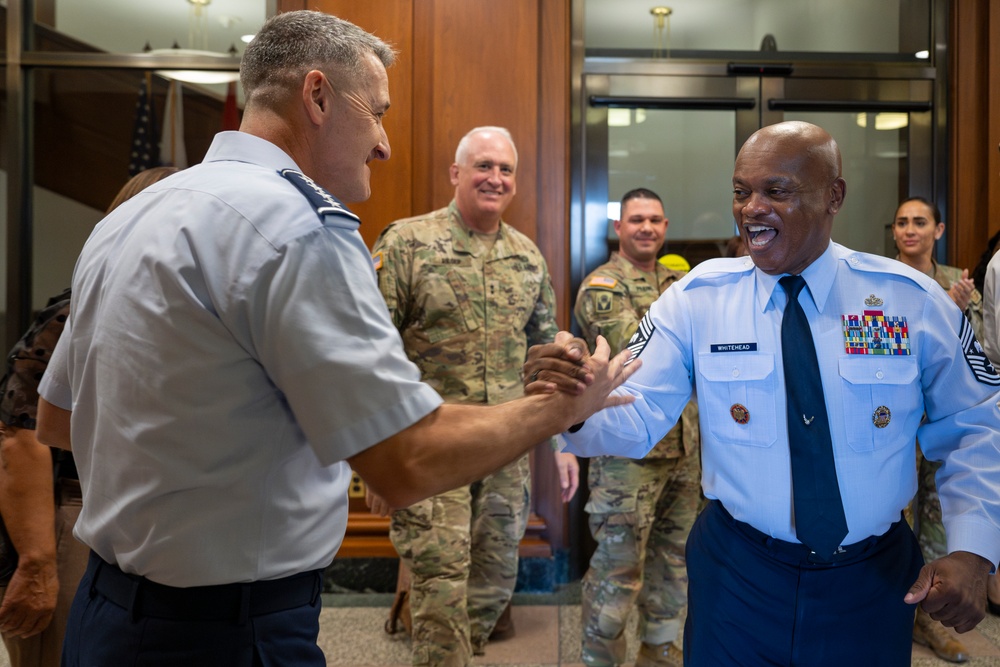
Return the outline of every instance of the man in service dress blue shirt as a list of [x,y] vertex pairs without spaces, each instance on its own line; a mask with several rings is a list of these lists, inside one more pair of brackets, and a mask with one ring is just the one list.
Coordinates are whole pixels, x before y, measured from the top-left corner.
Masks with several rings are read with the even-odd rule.
[[40,388],[39,439],[74,448],[83,492],[83,510],[74,533],[93,551],[71,611],[63,652],[63,665],[319,666],[328,664],[317,643],[321,570],[330,563],[345,533],[351,467],[393,505],[401,506],[483,477],[574,422],[573,414],[601,405],[619,363],[591,367],[588,390],[547,406],[537,395],[494,406],[445,405],[408,359],[382,299],[357,218],[339,203],[369,198],[369,162],[390,157],[382,119],[389,106],[386,68],[394,59],[391,47],[349,23],[317,11],[281,13],[266,22],[245,51],[240,74],[247,101],[240,131],[218,134],[202,163],[164,180],[127,201],[101,222],[88,240],[74,271],[71,315]]
[[[675,422],[695,386],[701,417],[704,492],[710,502],[697,521],[688,542],[689,614],[684,637],[685,664],[706,667],[725,665],[909,666],[915,603],[958,632],[970,631],[984,616],[985,579],[1000,555],[1000,456],[997,434],[999,378],[976,341],[966,318],[934,281],[891,260],[850,250],[831,242],[832,224],[846,194],[838,146],[825,130],[804,122],[786,122],[758,130],[742,147],[735,164],[733,214],[751,256],[703,262],[654,302],[629,346],[643,365],[617,392],[635,397],[634,403],[605,411],[564,434],[567,450],[583,456],[611,454],[641,458]],[[937,476],[948,541],[948,555],[926,565],[901,513],[916,489],[914,446],[917,434],[927,458],[944,462]],[[550,389],[559,383],[555,346],[545,346],[530,353],[525,372]],[[799,359],[815,345],[814,371]],[[785,290],[798,295],[798,308],[791,306]],[[796,388],[805,379],[816,391]]]

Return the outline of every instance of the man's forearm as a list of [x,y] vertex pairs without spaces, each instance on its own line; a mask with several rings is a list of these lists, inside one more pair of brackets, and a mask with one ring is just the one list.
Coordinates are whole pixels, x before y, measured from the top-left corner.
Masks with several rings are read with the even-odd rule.
[[515,460],[539,443],[569,427],[547,410],[547,404],[565,395],[530,396],[494,406],[445,404],[410,427],[350,459],[351,465],[374,490],[395,508],[406,507],[422,499],[475,481]]
[[55,516],[51,450],[37,441],[33,430],[5,426],[0,439],[0,511],[11,539],[23,563],[56,561],[56,550],[54,520]]
[[587,362],[592,365],[597,359],[592,384],[579,396],[558,391],[534,395],[493,406],[456,405],[446,404],[408,428],[350,459],[351,465],[371,487],[394,507],[405,507],[421,499],[477,480],[514,460],[537,444],[565,430],[605,406],[609,393],[639,367],[638,363],[622,369],[627,352],[607,363],[607,347],[602,338],[598,353]]

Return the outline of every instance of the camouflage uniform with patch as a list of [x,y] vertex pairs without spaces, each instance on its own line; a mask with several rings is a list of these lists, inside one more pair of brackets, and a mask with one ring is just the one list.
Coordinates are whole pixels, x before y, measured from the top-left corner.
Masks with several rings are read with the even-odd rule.
[[[942,518],[940,502],[937,494],[935,476],[942,463],[925,459],[918,448],[917,456],[918,476],[918,488],[914,503],[914,516],[911,522],[917,535],[926,562],[948,555],[947,544]],[[980,292],[974,289],[965,313],[971,324],[977,340],[981,341],[983,320],[982,305],[983,301]],[[953,283],[962,279],[962,270],[956,267],[938,264],[932,260],[934,267],[934,273],[931,277],[947,291]]]
[[[390,224],[375,243],[373,256],[381,290],[410,359],[419,366],[423,378],[450,403],[498,404],[522,396],[522,367],[529,345],[552,341],[558,330],[555,321],[555,298],[544,258],[531,240],[502,221],[495,242],[466,228],[453,201],[447,208]],[[473,654],[481,654],[496,621],[512,595],[517,576],[518,546],[526,528],[529,509],[529,457],[524,457],[476,483],[425,500],[392,515],[390,537],[401,558],[411,570],[411,594],[413,665],[469,665]]]
[[[588,479],[590,494],[585,510],[590,514],[590,529],[598,545],[584,579],[581,604],[583,628],[583,663],[594,666],[619,665],[625,662],[627,646],[624,632],[630,612],[637,604],[640,616],[639,636],[642,642],[636,665],[679,664],[667,658],[663,651],[679,636],[681,613],[687,601],[687,579],[684,548],[700,504],[699,426],[696,403],[692,400],[684,410],[680,420],[643,460],[599,456],[590,460]],[[613,352],[623,349],[653,301],[684,274],[656,264],[655,274],[643,272],[616,252],[609,261],[584,279],[575,306],[575,317],[592,349],[599,334],[606,338]]]

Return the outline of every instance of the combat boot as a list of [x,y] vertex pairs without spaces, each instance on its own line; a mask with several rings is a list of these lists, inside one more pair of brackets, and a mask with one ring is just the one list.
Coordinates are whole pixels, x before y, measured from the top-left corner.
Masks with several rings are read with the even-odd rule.
[[918,606],[913,631],[913,640],[920,645],[930,647],[936,656],[944,660],[955,663],[963,663],[969,661],[969,653],[962,643],[951,635],[941,623],[931,618],[922,608]]
[[635,664],[635,667],[683,667],[683,653],[672,641],[664,644],[654,645],[643,643],[639,650]]
[[503,640],[511,638],[515,635],[515,631],[512,616],[510,603],[509,602],[496,622],[492,631],[489,637],[491,641]]

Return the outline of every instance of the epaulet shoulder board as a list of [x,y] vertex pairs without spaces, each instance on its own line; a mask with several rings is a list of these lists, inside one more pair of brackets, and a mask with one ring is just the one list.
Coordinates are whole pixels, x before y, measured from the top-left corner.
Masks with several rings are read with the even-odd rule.
[[859,271],[867,273],[888,274],[906,279],[926,292],[936,292],[940,287],[934,279],[894,259],[862,252],[853,252],[842,259],[851,270]]
[[309,201],[320,217],[333,214],[347,217],[360,223],[359,217],[347,209],[332,195],[310,178],[297,170],[285,169],[278,173],[292,183]]

